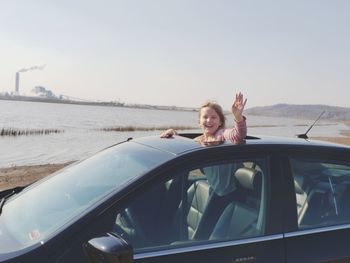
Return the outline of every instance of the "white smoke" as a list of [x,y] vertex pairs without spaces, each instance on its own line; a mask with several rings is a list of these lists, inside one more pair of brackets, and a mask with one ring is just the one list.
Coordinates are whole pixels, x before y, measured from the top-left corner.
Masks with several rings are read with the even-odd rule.
[[21,73],[33,70],[41,70],[45,68],[46,66],[46,64],[45,64],[41,66],[34,66],[27,68],[23,68],[16,72]]

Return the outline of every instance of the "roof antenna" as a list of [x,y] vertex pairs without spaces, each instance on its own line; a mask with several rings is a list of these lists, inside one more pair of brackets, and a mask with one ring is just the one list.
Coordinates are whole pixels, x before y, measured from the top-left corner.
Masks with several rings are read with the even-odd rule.
[[298,133],[297,138],[306,139],[310,138],[307,136],[307,134],[311,129],[312,129],[315,124],[321,117],[325,112],[326,111],[323,111],[314,122],[308,129],[304,134],[299,134]]

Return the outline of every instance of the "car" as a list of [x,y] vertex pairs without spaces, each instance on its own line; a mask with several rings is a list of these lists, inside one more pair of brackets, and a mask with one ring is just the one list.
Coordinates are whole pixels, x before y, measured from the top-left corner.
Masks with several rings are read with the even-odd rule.
[[184,134],[167,139],[152,136],[130,139],[110,147],[83,161],[71,165],[24,188],[9,189],[2,195],[0,221],[0,262],[224,262],[350,262],[350,253],[348,246],[350,238],[350,147],[298,138],[284,138],[261,136],[247,136],[244,143],[234,144],[227,142],[201,144],[192,139],[198,134]]

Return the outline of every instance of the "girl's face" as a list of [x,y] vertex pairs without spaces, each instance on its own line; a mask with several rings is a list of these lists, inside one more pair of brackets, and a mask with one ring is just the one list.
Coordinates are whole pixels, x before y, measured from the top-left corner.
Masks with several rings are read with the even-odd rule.
[[202,129],[204,134],[209,135],[214,135],[219,128],[222,124],[219,116],[215,110],[209,107],[205,107],[200,110],[200,115],[199,124]]

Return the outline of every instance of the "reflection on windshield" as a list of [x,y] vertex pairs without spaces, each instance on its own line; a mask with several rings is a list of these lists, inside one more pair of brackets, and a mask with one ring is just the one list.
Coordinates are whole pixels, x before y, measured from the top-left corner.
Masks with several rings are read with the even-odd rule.
[[115,191],[127,182],[141,175],[170,158],[170,156],[162,152],[131,142],[126,142],[108,149],[98,154],[93,157],[61,171],[45,180],[35,184],[7,201],[0,216],[0,240],[6,240],[6,245],[0,245],[0,253],[8,252],[22,248],[38,242],[42,240],[71,220],[110,192]]

